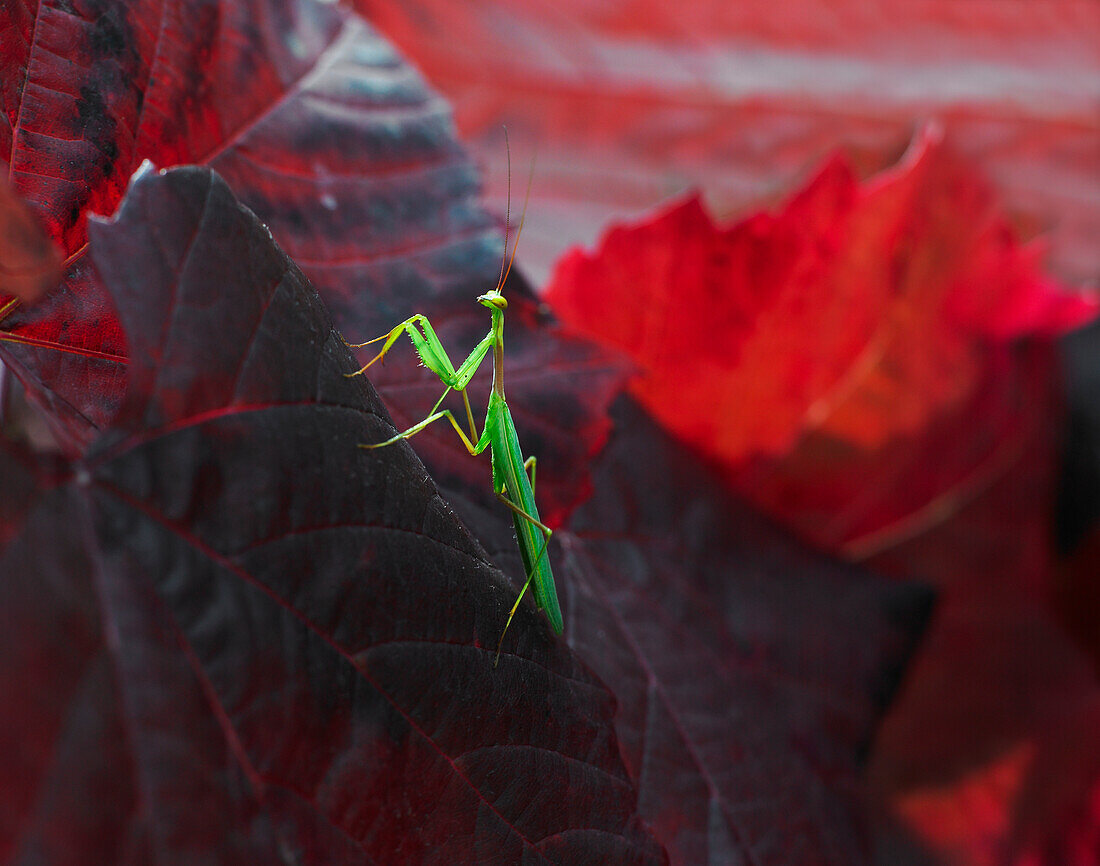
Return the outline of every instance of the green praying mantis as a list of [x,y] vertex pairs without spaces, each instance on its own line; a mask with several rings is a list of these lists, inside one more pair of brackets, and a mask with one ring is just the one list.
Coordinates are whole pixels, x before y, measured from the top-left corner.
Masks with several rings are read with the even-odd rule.
[[[425,419],[385,441],[358,446],[367,449],[381,448],[412,437],[436,421],[446,417],[471,455],[480,455],[487,448],[491,449],[492,482],[495,495],[512,513],[514,528],[526,576],[526,581],[509,614],[498,645],[494,666],[498,661],[505,634],[528,588],[533,585],[537,608],[544,611],[555,633],[562,634],[563,623],[547,549],[552,530],[540,519],[534,496],[537,460],[534,456],[524,459],[504,390],[504,313],[508,304],[501,291],[511,271],[526,211],[526,199],[510,257],[508,252],[506,215],[505,249],[499,278],[495,288],[477,297],[477,301],[491,311],[491,325],[487,334],[457,368],[452,363],[428,319],[420,314],[413,315],[381,336],[359,344],[347,343],[352,348],[361,348],[384,340],[381,350],[359,370],[349,376],[359,375],[381,360],[403,333],[407,333],[423,364],[437,376],[446,388]],[[481,435],[477,432],[466,388],[491,349],[493,357],[493,381]],[[462,395],[469,427],[468,436],[450,410],[438,408],[452,390]]]

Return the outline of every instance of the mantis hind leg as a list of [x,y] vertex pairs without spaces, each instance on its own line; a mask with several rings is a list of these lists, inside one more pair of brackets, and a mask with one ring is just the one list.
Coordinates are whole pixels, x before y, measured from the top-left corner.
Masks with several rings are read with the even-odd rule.
[[554,533],[544,522],[529,514],[510,500],[504,493],[497,492],[496,497],[511,510],[518,515],[522,517],[535,526],[542,530],[547,540]]
[[495,669],[498,665],[504,637],[517,610],[526,592],[531,584],[534,575],[528,577],[509,613],[504,629],[498,642],[498,647],[495,655],[493,665]]
[[[500,638],[494,661],[494,668],[498,664],[504,637],[517,610],[532,581],[537,565],[546,555],[548,543],[553,532],[547,525],[537,518],[529,514],[506,497],[503,493],[497,492],[496,497],[516,514],[524,518],[543,532],[544,538],[538,555],[531,564],[530,572],[517,598],[510,611]],[[534,458],[530,458],[525,464],[526,471],[528,464],[534,464]]]

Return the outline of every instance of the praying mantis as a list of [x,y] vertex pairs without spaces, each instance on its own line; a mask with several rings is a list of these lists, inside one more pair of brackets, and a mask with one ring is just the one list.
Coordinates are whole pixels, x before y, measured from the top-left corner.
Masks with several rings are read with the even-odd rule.
[[[509,614],[498,645],[494,666],[498,663],[504,636],[528,588],[533,585],[537,608],[545,612],[554,633],[562,634],[563,623],[547,549],[552,530],[540,519],[534,496],[537,462],[534,456],[524,459],[504,390],[504,313],[508,305],[502,291],[514,261],[526,211],[526,199],[510,257],[507,248],[507,216],[504,253],[496,287],[476,298],[477,302],[490,309],[491,323],[489,331],[457,369],[452,363],[428,319],[420,314],[413,315],[381,336],[363,343],[346,345],[356,349],[384,341],[380,351],[352,376],[360,375],[382,359],[404,332],[408,335],[423,364],[437,376],[446,388],[425,419],[386,441],[358,446],[367,449],[380,448],[408,439],[438,420],[446,417],[471,455],[478,456],[488,448],[491,452],[492,482],[495,495],[511,511],[518,545],[527,578]],[[491,349],[493,357],[493,381],[481,435],[477,432],[466,388]],[[469,427],[468,436],[449,409],[438,409],[452,389],[462,395]]]

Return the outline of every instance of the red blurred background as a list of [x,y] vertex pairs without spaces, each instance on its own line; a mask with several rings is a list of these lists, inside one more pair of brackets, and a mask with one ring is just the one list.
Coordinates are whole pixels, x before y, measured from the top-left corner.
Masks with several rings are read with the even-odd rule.
[[537,150],[538,160],[522,250],[524,268],[541,285],[554,261],[572,244],[592,244],[607,221],[634,216],[689,188],[698,187],[718,217],[767,203],[792,190],[825,155],[841,147],[868,173],[895,161],[922,122],[935,117],[946,125],[949,140],[980,162],[995,181],[1024,234],[1048,234],[1054,273],[1072,282],[1095,280],[1100,272],[1100,6],[1095,0],[812,0],[723,2],[536,0],[517,4],[492,0],[455,4],[432,0],[358,0],[359,8],[394,41],[452,103],[461,137],[481,156],[493,201],[503,202],[506,179],[501,124],[507,124],[512,141],[513,184],[522,189],[529,158]]

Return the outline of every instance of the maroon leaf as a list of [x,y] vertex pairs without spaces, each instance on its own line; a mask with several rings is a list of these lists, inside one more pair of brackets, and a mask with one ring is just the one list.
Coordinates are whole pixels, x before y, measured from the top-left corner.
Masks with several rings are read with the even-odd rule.
[[[885,583],[807,551],[728,494],[694,457],[668,438],[632,403],[617,404],[613,437],[594,468],[595,496],[577,511],[552,545],[569,642],[615,692],[619,706],[616,722],[626,764],[639,789],[639,811],[665,845],[673,863],[850,864],[868,863],[858,763],[927,615],[929,594],[911,586]],[[519,566],[506,519],[462,501],[460,490],[446,492],[498,562]]]
[[493,650],[513,595],[448,509],[412,452],[403,445],[372,453],[356,447],[388,429],[386,413],[365,378],[345,378],[354,363],[304,278],[215,175],[195,168],[137,175],[115,221],[90,227],[91,253],[121,312],[132,351],[131,386],[116,428],[99,439],[68,480],[39,495],[0,554],[0,674],[3,693],[29,696],[0,715],[0,746],[16,759],[0,767],[0,861],[157,863],[661,862],[661,854],[633,817],[635,796],[611,731],[612,697],[531,612],[521,609],[513,626],[525,639],[493,669]]
[[1100,692],[1094,692],[1089,701],[1081,700],[1074,718],[1060,719],[1051,728],[1047,750],[1055,752],[1058,761],[1051,760],[1048,754],[1043,762],[1050,773],[1025,790],[1019,811],[1023,816],[1015,840],[1018,851],[1012,866],[1093,866],[1100,861],[1100,755],[1095,751],[1084,755],[1078,744],[1083,740],[1095,741],[1096,726],[1100,719]]

